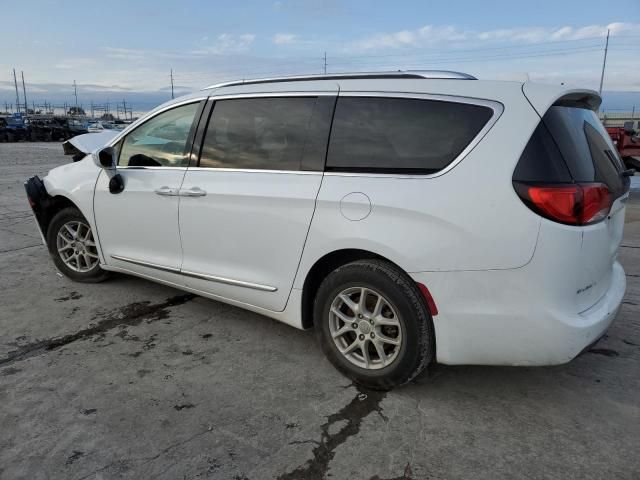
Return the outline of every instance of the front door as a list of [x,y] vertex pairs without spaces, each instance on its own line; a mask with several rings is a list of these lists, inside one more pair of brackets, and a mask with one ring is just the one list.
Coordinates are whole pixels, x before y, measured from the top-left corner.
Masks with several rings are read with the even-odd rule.
[[200,103],[196,102],[176,107],[159,113],[126,135],[116,147],[119,152],[117,172],[124,178],[124,189],[120,194],[109,193],[109,180],[114,172],[104,171],[100,174],[96,187],[94,201],[95,216],[100,244],[107,264],[156,277],[176,276],[179,271],[182,257],[178,220],[180,198],[178,194],[189,162],[194,120]]
[[315,202],[322,180],[331,117],[335,101],[335,92],[330,95],[314,94],[296,97],[246,98],[226,99],[215,102],[205,135],[199,165],[188,169],[181,189],[180,222],[183,250],[182,272],[187,286],[218,296],[275,311],[284,310],[293,283],[315,207]]

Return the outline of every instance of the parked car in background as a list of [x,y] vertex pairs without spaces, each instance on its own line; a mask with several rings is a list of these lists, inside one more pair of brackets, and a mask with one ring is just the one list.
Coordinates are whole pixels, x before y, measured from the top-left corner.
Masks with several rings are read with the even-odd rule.
[[626,166],[640,171],[640,125],[638,130],[634,129],[634,121],[628,121],[621,127],[606,127],[607,131],[618,151]]
[[28,127],[23,116],[20,114],[13,114],[11,115],[4,115],[0,116],[0,141],[13,142],[21,141],[26,139],[28,135]]
[[550,365],[568,362],[604,334],[617,313],[625,291],[625,274],[617,258],[629,189],[628,173],[596,114],[601,98],[591,90],[528,83],[483,81],[455,72],[423,71],[280,78],[219,84],[162,105],[107,141],[103,149],[87,135],[69,141],[87,155],[81,161],[54,169],[42,180],[35,176],[25,184],[28,198],[56,267],[73,281],[100,282],[112,271],[131,274],[254,311],[299,328],[314,328],[321,348],[338,369],[359,384],[372,388],[390,388],[413,380],[432,360],[447,364]]
[[105,129],[104,128],[101,122],[89,122],[87,125],[87,129],[89,133],[97,133],[101,132]]

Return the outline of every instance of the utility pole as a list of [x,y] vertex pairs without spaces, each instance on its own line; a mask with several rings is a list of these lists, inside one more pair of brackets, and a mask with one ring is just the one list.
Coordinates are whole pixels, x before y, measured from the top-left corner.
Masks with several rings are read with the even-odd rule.
[[174,81],[173,77],[172,68],[170,71],[171,89],[171,98],[174,99]]
[[25,109],[25,116],[28,112],[28,110],[25,84],[23,71],[21,71],[22,83],[23,89],[23,93]]
[[611,30],[607,29],[606,44],[605,42],[604,56],[603,60],[601,76],[599,89],[599,93],[601,96],[602,92],[605,70],[607,56],[608,46],[610,31]]
[[326,50],[324,53],[324,73],[326,76],[327,70],[327,59]]
[[16,76],[15,67],[13,70],[14,81],[16,96],[16,108],[17,113],[20,113],[20,106],[18,89]]
[[76,113],[76,116],[78,113],[78,108],[77,91],[77,87],[75,79],[73,84],[74,90]]

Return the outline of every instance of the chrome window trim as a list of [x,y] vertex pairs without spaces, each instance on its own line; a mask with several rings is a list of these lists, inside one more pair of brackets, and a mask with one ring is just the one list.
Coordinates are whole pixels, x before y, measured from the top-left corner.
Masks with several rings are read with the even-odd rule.
[[[178,102],[167,105],[158,110],[143,116],[130,125],[115,137],[108,143],[105,146],[113,147],[123,138],[141,125],[154,118],[158,115],[174,108],[193,103],[198,103],[208,98],[208,94],[204,96],[195,98],[191,98]],[[171,169],[176,167],[167,167]],[[125,168],[119,166],[117,168]]]
[[500,117],[504,111],[504,105],[497,101],[463,96],[436,94],[427,94],[407,92],[354,91],[341,91],[338,98],[351,97],[370,97],[403,98],[425,100],[445,101],[451,103],[462,103],[487,107],[493,109],[493,115],[480,131],[476,135],[460,154],[456,157],[444,168],[437,172],[429,174],[410,173],[404,174],[400,172],[392,173],[354,172],[326,171],[326,162],[324,175],[329,176],[354,177],[397,178],[407,178],[426,179],[439,177],[445,174],[454,168],[475,148],[491,129]]
[[204,274],[196,272],[182,270],[179,268],[166,266],[145,261],[133,259],[129,257],[111,254],[110,257],[115,260],[123,261],[129,263],[166,272],[179,274],[184,276],[236,286],[244,287],[262,291],[273,292],[277,291],[276,287],[223,277]]
[[166,166],[150,167],[140,167],[118,166],[117,169],[178,169],[194,171],[221,171],[253,173],[322,174],[329,176],[358,177],[393,178],[418,178],[425,179],[438,177],[445,174],[456,166],[475,148],[491,129],[498,120],[504,111],[504,105],[498,101],[458,95],[435,94],[395,91],[361,91],[313,91],[237,93],[216,95],[213,91],[209,97],[200,97],[169,105],[158,111],[148,118],[144,117],[140,119],[112,140],[108,145],[113,146],[119,142],[123,137],[139,125],[170,109],[192,103],[196,103],[206,99],[215,100],[253,98],[312,96],[317,96],[321,95],[343,97],[379,97],[419,99],[471,104],[488,107],[493,110],[493,115],[485,125],[459,155],[446,167],[438,172],[430,174],[402,173],[342,172],[334,172],[322,171],[298,171],[259,169],[200,167],[195,166],[185,167],[170,167]]
[[163,170],[182,171],[186,171],[188,167],[186,166],[178,166],[174,167],[168,166],[117,166],[117,170],[127,169],[130,170]]
[[311,175],[322,175],[326,172],[321,171],[303,170],[283,170],[261,169],[234,168],[214,167],[195,167],[189,167],[189,172],[206,171],[213,171],[237,173],[257,173],[280,174],[288,174]]

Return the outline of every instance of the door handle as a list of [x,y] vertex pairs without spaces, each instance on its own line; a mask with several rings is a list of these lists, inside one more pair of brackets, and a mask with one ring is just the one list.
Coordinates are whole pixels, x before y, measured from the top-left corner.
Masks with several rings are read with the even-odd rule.
[[192,187],[194,188],[186,189],[181,189],[180,192],[180,196],[191,197],[197,197],[204,196],[208,193],[207,192],[198,187]]
[[176,196],[180,193],[178,189],[171,188],[167,186],[163,186],[155,190],[155,193],[162,196]]

